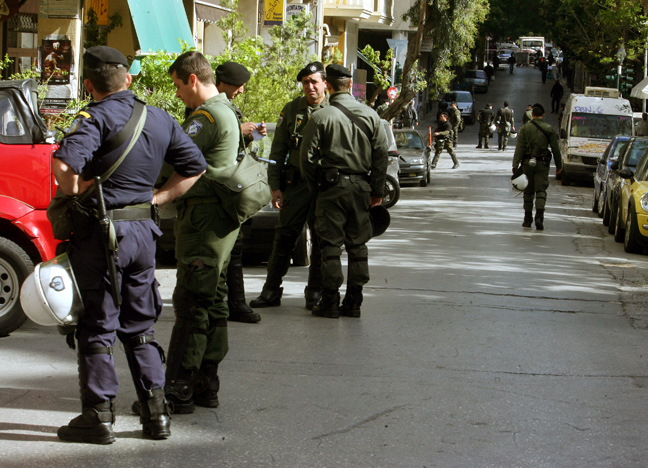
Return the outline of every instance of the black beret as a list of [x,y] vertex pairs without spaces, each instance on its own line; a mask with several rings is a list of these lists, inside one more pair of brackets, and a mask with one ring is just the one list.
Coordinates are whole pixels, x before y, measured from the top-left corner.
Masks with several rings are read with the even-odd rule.
[[96,69],[105,64],[118,65],[124,66],[126,68],[130,67],[128,61],[122,53],[112,47],[104,46],[89,47],[84,54],[84,60],[86,68]]
[[215,71],[217,79],[224,83],[236,86],[244,85],[249,80],[251,75],[245,66],[235,62],[228,61],[218,66]]
[[332,64],[326,67],[326,72],[328,77],[352,77],[351,72],[345,67],[341,65],[337,64]]
[[324,72],[324,65],[320,62],[312,62],[307,65],[298,73],[297,77],[297,81],[301,82],[303,78],[312,74],[320,72]]

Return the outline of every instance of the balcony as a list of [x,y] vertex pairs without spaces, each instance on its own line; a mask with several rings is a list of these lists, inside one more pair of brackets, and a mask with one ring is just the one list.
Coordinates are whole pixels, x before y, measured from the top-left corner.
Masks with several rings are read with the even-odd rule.
[[324,16],[346,18],[350,19],[367,20],[374,14],[375,3],[379,3],[392,0],[324,0]]

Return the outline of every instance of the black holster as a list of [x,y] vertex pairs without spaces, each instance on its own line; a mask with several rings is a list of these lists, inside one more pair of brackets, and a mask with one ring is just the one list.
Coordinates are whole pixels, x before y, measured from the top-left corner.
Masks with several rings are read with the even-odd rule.
[[333,186],[339,182],[340,174],[338,168],[324,168],[318,167],[316,171],[316,183],[319,191],[324,191]]

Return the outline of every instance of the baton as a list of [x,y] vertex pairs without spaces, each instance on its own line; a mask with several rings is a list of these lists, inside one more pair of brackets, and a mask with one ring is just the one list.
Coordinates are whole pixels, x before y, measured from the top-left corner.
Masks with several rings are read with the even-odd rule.
[[114,303],[116,307],[120,307],[121,303],[121,299],[114,253],[109,248],[110,233],[111,221],[106,211],[106,207],[103,193],[101,177],[97,175],[94,179],[95,183],[95,188],[97,192],[98,218],[101,229],[102,239],[104,246],[108,269],[109,276],[111,284],[111,292]]

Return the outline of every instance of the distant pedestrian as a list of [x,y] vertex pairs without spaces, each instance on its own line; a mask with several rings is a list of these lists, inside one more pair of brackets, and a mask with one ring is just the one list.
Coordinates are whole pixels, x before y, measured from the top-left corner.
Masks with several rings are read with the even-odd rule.
[[413,127],[419,123],[418,118],[418,113],[416,109],[415,102],[414,100],[411,100],[403,111],[402,114],[402,123],[404,128],[409,127]]
[[538,63],[538,67],[541,73],[541,75],[542,83],[545,84],[546,82],[547,74],[548,70],[548,66],[545,57],[540,57]]
[[493,65],[494,71],[497,71],[499,67],[500,61],[500,60],[497,54],[495,54],[495,55],[493,58]]
[[484,71],[487,77],[488,83],[489,85],[490,83],[492,78],[495,70],[494,70],[493,66],[489,63],[486,63],[488,64],[484,67]]
[[505,150],[508,143],[510,132],[515,130],[514,119],[514,114],[513,110],[509,108],[509,103],[505,100],[504,106],[498,110],[496,118],[496,124],[498,128],[498,150]]
[[458,135],[462,120],[461,112],[458,108],[457,102],[453,101],[451,104],[451,108],[449,112],[448,112],[450,124],[451,124],[453,132],[453,145],[456,149],[458,142]]
[[477,119],[480,124],[478,146],[475,148],[482,149],[482,138],[485,144],[483,148],[489,149],[489,140],[491,136],[491,128],[490,128],[494,121],[494,115],[492,110],[492,106],[489,102],[484,108],[480,110],[477,116]]
[[531,104],[527,105],[527,106],[525,114],[523,116],[523,124],[525,124],[529,121],[532,120],[532,108],[533,106]]
[[514,54],[512,52],[507,61],[507,62],[509,66],[509,73],[512,74],[513,74],[514,68],[516,63],[516,59]]
[[432,164],[432,169],[435,169],[439,158],[445,148],[450,155],[454,164],[453,169],[459,168],[459,163],[453,149],[453,136],[452,127],[448,119],[448,113],[442,112],[439,117],[439,123],[433,134],[435,138],[435,155]]
[[636,129],[636,135],[639,136],[648,136],[648,113],[644,112],[642,115],[642,120],[637,124]]
[[563,88],[559,81],[556,80],[551,90],[550,94],[552,99],[551,112],[554,113],[558,113],[560,105],[560,102],[564,93]]

